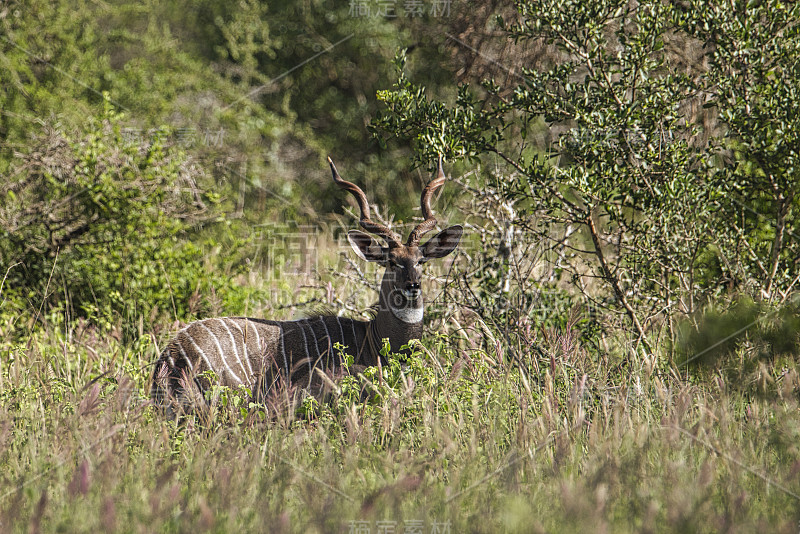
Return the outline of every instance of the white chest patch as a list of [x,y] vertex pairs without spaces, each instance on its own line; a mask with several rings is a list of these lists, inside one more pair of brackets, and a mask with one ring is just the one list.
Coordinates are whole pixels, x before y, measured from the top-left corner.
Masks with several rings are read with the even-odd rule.
[[395,308],[390,306],[390,309],[393,315],[404,323],[413,324],[420,323],[423,319],[423,313],[424,311],[422,306],[416,307],[411,307]]

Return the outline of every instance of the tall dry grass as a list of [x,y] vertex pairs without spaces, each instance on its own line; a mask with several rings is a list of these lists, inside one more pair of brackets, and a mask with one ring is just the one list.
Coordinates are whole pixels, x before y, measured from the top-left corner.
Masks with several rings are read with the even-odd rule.
[[211,422],[188,421],[180,428],[158,416],[146,398],[149,365],[158,351],[148,333],[128,345],[79,325],[37,328],[20,342],[0,341],[0,529],[4,531],[152,531],[377,532],[393,526],[395,531],[452,532],[643,532],[656,531],[797,532],[800,515],[800,425],[798,365],[784,361],[781,368],[765,367],[761,389],[745,392],[719,375],[705,382],[684,377],[651,360],[637,359],[624,368],[614,359],[593,358],[577,342],[578,331],[534,332],[539,348],[511,359],[504,340],[492,340],[478,323],[465,328],[464,320],[444,324],[445,334],[428,337],[408,365],[386,367],[383,377],[372,376],[376,396],[362,403],[345,388],[341,396],[324,405],[306,406],[306,415],[267,416],[236,391],[219,391]]

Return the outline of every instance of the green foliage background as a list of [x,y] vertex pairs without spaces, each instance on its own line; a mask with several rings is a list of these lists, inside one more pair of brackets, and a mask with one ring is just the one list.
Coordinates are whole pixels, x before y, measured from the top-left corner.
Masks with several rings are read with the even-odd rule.
[[[779,0],[735,1],[302,2],[0,1],[0,521],[0,530],[228,531],[232,529],[329,532],[388,521],[444,521],[455,531],[796,531],[800,519],[798,313],[798,142],[800,98],[800,6]],[[350,377],[327,404],[308,399],[298,412],[269,414],[242,391],[215,389],[209,418],[176,426],[156,415],[146,400],[151,363],[176,327],[195,318],[225,314],[287,319],[323,309],[355,315],[374,299],[374,269],[349,262],[336,239],[354,224],[346,199],[331,183],[326,155],[398,226],[414,222],[421,185],[442,153],[450,179],[435,208],[440,222],[464,224],[468,231],[454,261],[429,267],[427,333],[410,359],[362,374],[372,395],[366,400]]]

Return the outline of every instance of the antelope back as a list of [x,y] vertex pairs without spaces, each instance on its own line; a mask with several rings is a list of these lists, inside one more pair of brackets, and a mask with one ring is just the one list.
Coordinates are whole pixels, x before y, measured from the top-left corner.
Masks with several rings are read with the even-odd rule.
[[152,395],[157,404],[176,400],[179,404],[196,404],[197,399],[183,396],[182,391],[195,386],[201,393],[207,391],[214,383],[232,388],[247,387],[259,401],[270,391],[279,391],[281,386],[312,387],[315,383],[319,388],[319,376],[314,383],[315,370],[334,371],[342,369],[341,353],[333,346],[339,344],[345,348],[346,353],[360,355],[355,364],[362,366],[373,365],[365,348],[368,322],[333,316],[321,316],[295,321],[276,321],[239,317],[222,317],[195,321],[178,332],[161,353],[154,372]]

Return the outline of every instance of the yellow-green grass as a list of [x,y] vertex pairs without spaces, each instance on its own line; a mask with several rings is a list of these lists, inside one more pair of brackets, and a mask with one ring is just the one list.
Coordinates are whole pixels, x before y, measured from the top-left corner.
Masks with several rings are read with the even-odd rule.
[[485,331],[428,337],[410,364],[385,368],[383,378],[373,374],[374,398],[363,403],[347,391],[323,406],[305,405],[304,414],[266,415],[238,391],[217,391],[210,421],[189,420],[179,427],[158,415],[147,399],[150,365],[157,353],[153,336],[145,334],[125,345],[88,327],[40,327],[19,342],[0,344],[0,531],[252,532],[378,532],[383,529],[462,532],[636,532],[659,531],[714,532],[797,532],[800,518],[800,425],[798,365],[790,361],[762,369],[764,382],[749,394],[717,375],[703,381],[686,379],[644,357],[620,368],[617,358],[595,359],[561,337],[544,347],[552,362],[532,352],[512,361],[501,342],[485,353]]

